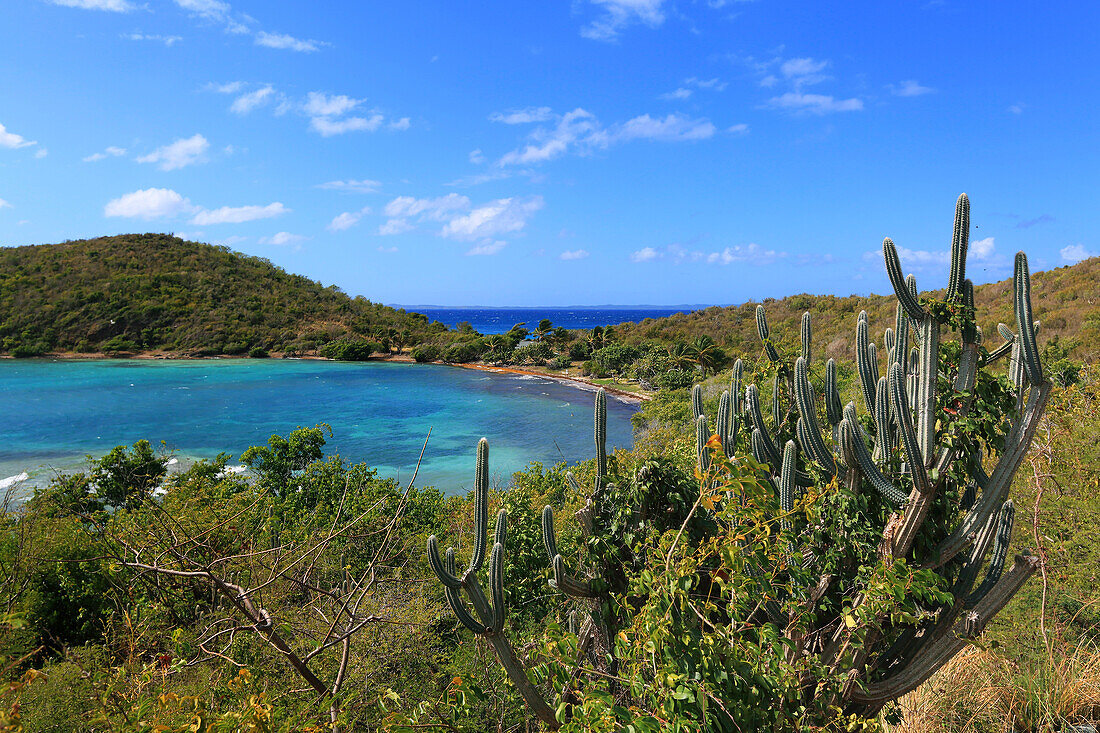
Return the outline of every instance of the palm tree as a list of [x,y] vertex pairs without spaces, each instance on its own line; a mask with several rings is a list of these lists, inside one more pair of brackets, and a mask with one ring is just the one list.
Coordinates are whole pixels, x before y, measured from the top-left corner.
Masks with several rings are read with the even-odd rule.
[[704,376],[711,372],[717,373],[727,359],[724,352],[710,336],[702,335],[695,339],[691,347],[695,354],[695,361],[703,371]]
[[697,363],[695,351],[692,346],[681,342],[676,342],[667,347],[667,350],[672,368],[680,370],[687,370],[693,367]]
[[541,341],[550,334],[553,328],[552,321],[549,319],[542,319],[538,324],[536,328],[531,335],[535,341]]

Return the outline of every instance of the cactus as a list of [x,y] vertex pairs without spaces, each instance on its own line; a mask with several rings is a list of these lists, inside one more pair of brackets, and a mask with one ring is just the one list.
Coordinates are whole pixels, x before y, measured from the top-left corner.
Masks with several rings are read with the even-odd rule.
[[[448,548],[444,558],[440,558],[437,538],[433,533],[427,541],[427,555],[430,566],[443,585],[448,604],[460,622],[474,633],[484,637],[489,641],[508,676],[528,705],[543,722],[554,729],[558,727],[555,713],[529,679],[523,666],[503,631],[507,610],[504,599],[503,557],[507,541],[507,512],[503,509],[498,513],[490,557],[489,584],[491,596],[487,598],[477,574],[483,564],[488,532],[488,441],[483,437],[477,445],[475,475],[474,547],[469,568],[460,576],[456,576],[455,548]],[[460,591],[465,591],[475,612],[470,613]]]
[[[911,691],[948,661],[999,612],[1037,569],[1039,560],[1024,554],[1007,563],[1014,512],[1008,493],[1045,409],[1051,390],[1039,360],[1027,258],[1018,253],[1014,273],[1015,331],[1000,323],[1004,344],[988,354],[973,317],[973,285],[965,273],[969,228],[969,201],[965,194],[957,199],[945,304],[919,295],[914,276],[904,276],[896,245],[889,238],[883,240],[884,265],[898,301],[892,325],[884,332],[885,374],[881,375],[866,311],[857,317],[855,357],[863,405],[873,424],[873,435],[865,435],[854,401],[841,406],[835,360],[826,361],[823,383],[815,384],[811,368],[812,324],[809,312],[801,316],[800,355],[789,362],[775,348],[763,305],[756,308],[757,331],[773,373],[770,422],[765,420],[759,386],[743,383],[744,365],[737,359],[713,422],[706,416],[701,385],[691,390],[697,468],[712,488],[719,472],[711,457],[712,425],[725,455],[735,462],[743,417],[749,449],[771,481],[779,522],[790,545],[778,551],[813,572],[824,554],[797,544],[823,527],[805,527],[813,513],[793,512],[800,487],[816,486],[816,497],[840,484],[871,507],[866,517],[889,513],[877,549],[885,566],[900,562],[942,574],[951,596],[916,626],[899,627],[877,610],[873,633],[851,627],[842,616],[801,612],[795,625],[776,597],[761,598],[750,623],[772,623],[784,637],[789,663],[806,654],[816,657],[809,668],[847,673],[848,683],[826,705],[871,716],[887,701]],[[462,624],[489,640],[517,689],[547,727],[559,727],[551,708],[528,678],[504,634],[503,554],[507,545],[507,515],[501,511],[491,549],[487,541],[488,444],[479,443],[475,477],[475,533],[470,567],[459,577],[453,548],[441,558],[435,536],[428,540],[429,563],[443,584],[447,601]],[[637,602],[613,595],[630,586],[619,576],[631,570],[625,562],[596,554],[596,567],[571,570],[556,543],[553,509],[545,507],[542,517],[543,542],[553,571],[552,585],[581,606],[579,649],[603,675],[614,665],[614,623],[608,616]],[[962,441],[942,439],[952,415],[964,421],[975,403],[978,370],[1008,353],[1017,410],[991,473],[985,474],[980,455],[960,455]],[[606,542],[605,515],[596,515],[593,500],[607,503],[606,397],[601,389],[595,407],[596,476],[592,500],[577,516],[585,535]],[[824,575],[818,587],[807,589],[802,599],[815,602],[832,592],[848,612],[869,611],[857,585],[831,589]],[[940,343],[946,329],[960,334],[961,356],[949,375],[940,372]],[[954,392],[945,415],[938,382],[947,377]],[[489,598],[477,576],[489,547]],[[812,697],[825,688],[806,676],[802,694]],[[818,414],[817,389],[823,397],[826,432]],[[568,719],[568,698],[564,690],[558,708]],[[963,496],[953,506],[942,500],[954,491]],[[598,655],[591,648],[592,638],[604,639]],[[582,490],[570,473],[572,490]]]

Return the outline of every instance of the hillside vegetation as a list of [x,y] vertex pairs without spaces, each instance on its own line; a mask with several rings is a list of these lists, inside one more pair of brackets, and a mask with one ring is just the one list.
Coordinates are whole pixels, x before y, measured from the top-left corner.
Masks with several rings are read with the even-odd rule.
[[[1100,258],[1094,258],[1072,265],[1032,274],[1032,297],[1035,317],[1042,322],[1039,339],[1043,344],[1056,336],[1074,359],[1094,363],[1100,354]],[[892,295],[846,296],[798,294],[779,299],[763,299],[773,338],[792,347],[797,345],[801,315],[807,311],[812,313],[815,341],[823,345],[825,358],[849,359],[854,347],[856,318],[861,310],[867,311],[873,335],[894,324],[896,298]],[[625,323],[616,327],[619,339],[630,344],[656,340],[667,343],[688,342],[700,336],[709,336],[728,353],[739,355],[760,352],[755,320],[756,302],[751,301],[739,306],[713,307],[658,319],[647,319],[637,324]],[[989,348],[1004,342],[997,334],[997,322],[1013,324],[1012,281],[1006,280],[975,287],[975,308]],[[943,291],[935,291],[935,297],[943,297]]]
[[358,297],[352,299],[335,286],[326,287],[303,276],[287,273],[267,260],[163,234],[130,234],[46,245],[0,248],[0,351],[30,355],[55,351],[100,352],[163,350],[188,354],[243,354],[253,350],[310,352],[327,342],[350,337],[383,339],[412,345],[447,330],[441,323],[432,323],[422,314],[408,313]]

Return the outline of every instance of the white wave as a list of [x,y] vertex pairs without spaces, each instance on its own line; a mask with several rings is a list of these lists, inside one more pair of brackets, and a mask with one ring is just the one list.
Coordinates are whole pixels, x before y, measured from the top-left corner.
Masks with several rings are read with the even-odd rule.
[[29,479],[30,478],[28,473],[24,471],[16,475],[0,479],[0,490],[5,490]]
[[231,466],[227,466],[216,476],[219,478],[224,478],[228,476],[241,473],[247,470],[247,467],[243,465],[235,465]]

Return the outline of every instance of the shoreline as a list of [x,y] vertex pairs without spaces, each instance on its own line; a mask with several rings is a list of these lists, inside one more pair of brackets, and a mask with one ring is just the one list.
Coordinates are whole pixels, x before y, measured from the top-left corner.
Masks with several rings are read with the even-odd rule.
[[[638,404],[653,399],[653,395],[646,392],[634,392],[596,382],[585,377],[542,371],[535,367],[496,366],[482,362],[454,363],[436,361],[427,363],[451,367],[503,374],[512,374],[539,377],[585,391],[595,391],[602,388],[609,394],[623,401]],[[115,359],[126,360],[200,361],[204,360],[249,359],[246,355],[187,356],[175,352],[150,351],[111,355],[102,352],[85,353],[67,352],[52,353],[32,358],[70,361]],[[416,363],[412,357],[406,354],[373,357],[362,362]],[[304,360],[337,361],[315,354],[291,358]],[[282,353],[273,352],[267,357],[256,361],[285,359]],[[0,359],[15,359],[9,355],[2,355]]]

